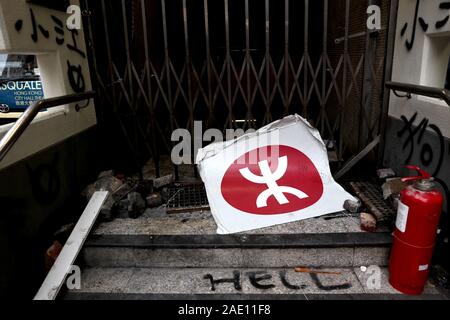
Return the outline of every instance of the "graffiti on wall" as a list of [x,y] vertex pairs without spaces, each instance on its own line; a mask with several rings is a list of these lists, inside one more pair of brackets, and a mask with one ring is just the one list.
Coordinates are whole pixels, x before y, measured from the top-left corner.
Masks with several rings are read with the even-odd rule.
[[[410,37],[405,40],[406,49],[410,50],[414,47],[415,40],[418,23],[423,32],[427,32],[429,27],[429,23],[420,15],[420,5],[422,0],[416,0],[414,15],[411,22],[405,22],[400,32],[401,37],[404,37],[411,24],[411,32]],[[447,25],[450,19],[449,10],[450,12],[450,1],[440,2],[438,9],[441,11],[446,11],[447,15],[442,19],[435,21],[435,28],[440,29]]]
[[[397,133],[397,137],[404,143],[401,145],[403,153],[405,152],[404,164],[411,164],[414,155],[418,156],[419,161],[418,165],[423,168],[429,170],[435,168],[430,173],[442,187],[447,199],[450,200],[450,189],[448,183],[438,178],[443,168],[444,163],[448,163],[450,159],[450,143],[446,144],[446,140],[438,126],[430,122],[429,118],[425,118],[420,119],[418,114],[416,111],[409,119],[403,115],[401,117],[403,124],[402,128]],[[427,132],[433,134],[438,143],[438,147],[432,145],[424,137]],[[450,206],[449,201],[447,201],[447,212],[450,212]]]
[[[31,24],[31,29],[30,38],[35,43],[39,42],[41,38],[50,39],[53,31],[55,35],[53,39],[58,46],[62,46],[65,45],[65,48],[71,52],[75,53],[83,59],[86,59],[86,53],[79,48],[79,43],[78,39],[79,33],[77,29],[70,29],[64,26],[64,22],[56,16],[50,14],[49,17],[52,23],[53,30],[40,23],[37,19],[32,7],[29,10],[29,17]],[[67,59],[67,76],[72,90],[76,93],[84,92],[86,88],[85,81],[81,64],[74,63]],[[23,19],[18,19],[15,23],[15,29],[19,34],[23,29]]]

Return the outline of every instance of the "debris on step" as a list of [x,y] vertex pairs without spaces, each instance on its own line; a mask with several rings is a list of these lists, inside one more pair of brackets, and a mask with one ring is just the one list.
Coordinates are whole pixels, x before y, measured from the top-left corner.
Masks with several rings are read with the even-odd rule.
[[341,272],[335,272],[318,270],[314,270],[309,268],[303,267],[296,267],[295,270],[295,272],[300,273],[320,274],[333,275],[341,275]]
[[82,194],[88,202],[96,190],[97,191],[108,191],[111,193],[113,193],[119,189],[123,185],[123,181],[115,177],[112,173],[112,171],[105,171],[100,173],[96,181],[88,186],[83,190]]
[[396,176],[395,172],[390,168],[383,168],[385,169],[380,169],[376,171],[377,175],[379,179],[384,180],[390,178],[392,178]]
[[392,179],[387,179],[385,183],[382,186],[383,195],[384,199],[388,201],[392,205],[395,210],[397,210],[399,201],[400,199],[400,193],[407,185],[407,183],[402,181],[401,178],[390,178]]
[[129,202],[127,198],[117,201],[114,207],[114,218],[120,218],[122,219],[129,218],[128,210]]
[[171,174],[158,178],[153,179],[153,184],[154,188],[159,189],[163,187],[165,187],[172,183],[174,180],[174,176]]
[[145,176],[141,178],[138,174],[132,175],[128,175],[116,173],[112,170],[101,172],[94,183],[90,184],[83,190],[82,195],[88,201],[95,191],[109,191],[109,195],[102,207],[99,214],[99,221],[109,222],[116,218],[136,218],[140,216],[145,212],[146,208],[156,208],[167,202],[168,187],[174,182],[174,174],[169,174],[156,178],[153,171],[144,166],[142,170]]
[[370,213],[362,212],[360,215],[360,224],[361,230],[369,232],[375,232],[377,227],[377,221],[375,217],[371,214]]
[[142,194],[142,195],[146,195],[150,194],[154,192],[154,180],[150,179],[143,179],[137,183],[136,191]]
[[109,195],[103,204],[100,210],[99,215],[99,220],[104,221],[110,221],[113,219],[114,213],[113,211],[115,202],[112,196],[113,195]]
[[401,178],[390,178],[392,179],[387,179],[385,183],[382,186],[383,196],[385,200],[389,198],[391,195],[395,195],[400,193],[407,185],[407,183],[403,182]]
[[133,189],[128,183],[124,183],[123,185],[118,188],[114,193],[110,193],[106,200],[102,206],[99,215],[99,219],[103,221],[111,221],[117,213],[117,203],[127,196]]
[[166,203],[170,200],[170,190],[167,188],[162,188],[161,193],[162,200],[165,204]]
[[390,196],[389,199],[388,199],[396,211],[398,208],[398,207],[400,199],[400,194],[394,194]]
[[51,269],[54,263],[62,250],[63,246],[58,240],[55,240],[52,245],[48,248],[45,254],[45,268],[48,272]]
[[361,212],[362,206],[362,204],[360,200],[358,198],[356,201],[350,200],[346,200],[344,203],[344,209],[350,212],[351,213],[357,213]]
[[146,208],[146,203],[140,193],[136,192],[131,192],[127,194],[128,206],[128,213],[129,217],[135,219],[142,215],[144,212]]
[[383,222],[392,223],[395,216],[395,210],[383,197],[382,191],[378,184],[367,182],[350,182],[349,184],[356,196],[360,199],[362,203],[365,208],[366,212],[371,213],[376,219],[377,223]]
[[162,198],[161,193],[156,192],[154,193],[153,193],[148,196],[147,195],[146,202],[148,207],[152,208],[160,206],[162,203]]

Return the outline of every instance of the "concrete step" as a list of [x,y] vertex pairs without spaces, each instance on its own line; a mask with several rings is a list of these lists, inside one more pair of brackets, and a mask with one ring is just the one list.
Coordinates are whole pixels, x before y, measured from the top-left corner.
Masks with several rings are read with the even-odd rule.
[[85,245],[83,252],[84,261],[88,266],[97,267],[137,267],[141,268],[150,267],[217,267],[237,268],[258,267],[294,267],[298,266],[339,267],[369,265],[387,265],[387,260],[391,238],[389,234],[379,234],[367,236],[366,234],[340,234],[312,235],[269,235],[261,237],[250,237],[242,239],[242,237],[210,236],[194,237],[172,236],[116,236],[93,238]]
[[159,300],[166,299],[193,300],[202,299],[337,299],[399,299],[416,298],[445,299],[433,284],[428,283],[422,296],[416,297],[410,297],[402,295],[390,286],[387,279],[387,269],[379,268],[376,272],[380,277],[375,281],[370,281],[370,277],[375,274],[372,269],[364,272],[359,268],[338,268],[320,269],[334,274],[297,273],[291,268],[242,269],[230,268],[89,268],[82,271],[81,289],[67,292],[63,299],[155,299]]
[[175,268],[200,268],[204,267],[219,268],[267,268],[304,266],[327,267],[348,267],[366,265],[386,265],[391,241],[391,236],[387,228],[381,228],[375,233],[362,232],[359,228],[359,218],[342,214],[300,221],[244,233],[229,235],[215,235],[215,224],[210,214],[204,212],[181,215],[172,215],[168,217],[143,217],[139,219],[118,219],[98,226],[85,244],[82,255],[87,266],[98,267]]

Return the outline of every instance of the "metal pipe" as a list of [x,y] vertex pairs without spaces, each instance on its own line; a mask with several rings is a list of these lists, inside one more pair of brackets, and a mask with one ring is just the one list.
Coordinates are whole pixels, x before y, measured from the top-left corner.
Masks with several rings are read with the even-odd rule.
[[[391,0],[389,18],[389,23],[386,35],[387,36],[385,56],[384,75],[383,83],[392,79],[393,60],[395,44],[395,40],[397,21],[398,8],[399,4],[399,0]],[[383,90],[382,107],[378,131],[381,135],[380,145],[378,149],[378,165],[381,166],[384,158],[384,148],[386,140],[386,136],[385,136],[387,125],[388,118],[389,98],[390,97],[389,90]]]
[[91,91],[87,92],[74,94],[58,97],[40,100],[36,102],[24,112],[18,120],[14,124],[11,128],[3,137],[0,142],[0,161],[4,159],[4,158],[19,138],[40,111],[50,108],[67,104],[69,104],[85,100],[88,100],[95,97],[95,92]]
[[386,82],[385,87],[394,91],[398,91],[407,93],[412,94],[434,98],[442,99],[446,102],[449,107],[450,105],[450,94],[448,90],[439,88],[424,86],[420,85],[410,84],[395,82]]

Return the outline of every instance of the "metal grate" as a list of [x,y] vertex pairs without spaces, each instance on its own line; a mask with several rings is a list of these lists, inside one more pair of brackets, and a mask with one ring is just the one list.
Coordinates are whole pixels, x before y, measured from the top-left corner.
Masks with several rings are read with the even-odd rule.
[[[173,143],[170,138],[174,129],[181,128],[193,131],[194,121],[202,121],[206,129],[257,128],[289,114],[297,113],[307,118],[320,132],[323,138],[335,142],[337,158],[341,162],[358,151],[379,135],[382,113],[378,99],[382,97],[386,39],[395,37],[395,32],[388,32],[389,18],[383,13],[382,31],[370,34],[366,32],[366,16],[367,1],[355,0],[283,0],[191,0],[126,0],[102,1],[84,0],[84,9],[91,14],[86,17],[89,42],[95,54],[91,58],[94,83],[99,95],[97,103],[108,118],[116,118],[130,149],[138,159],[141,153],[147,153],[154,157],[157,175],[160,155],[170,153]],[[395,0],[382,0],[383,8],[395,7]],[[175,174],[178,178],[178,166],[174,166]]]
[[169,188],[168,189],[168,197],[169,199],[166,206],[166,213],[172,213],[187,212],[194,211],[209,210],[209,204],[207,199],[206,192],[205,188],[203,184],[195,184],[183,185],[175,185]]
[[396,213],[394,208],[388,203],[384,200],[381,188],[377,185],[373,183],[369,182],[350,182],[350,185],[353,190],[370,212],[376,216],[378,222],[385,222],[389,223],[393,221]]

